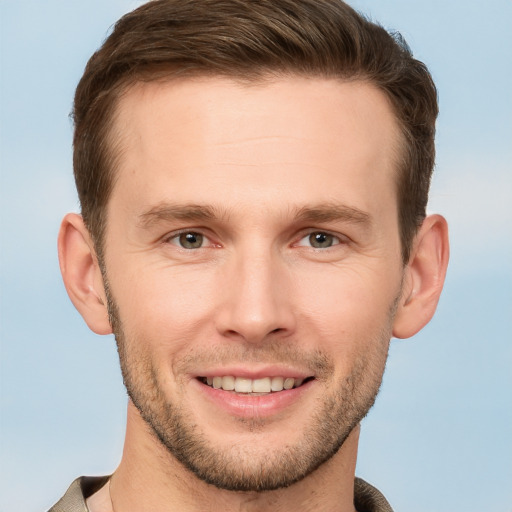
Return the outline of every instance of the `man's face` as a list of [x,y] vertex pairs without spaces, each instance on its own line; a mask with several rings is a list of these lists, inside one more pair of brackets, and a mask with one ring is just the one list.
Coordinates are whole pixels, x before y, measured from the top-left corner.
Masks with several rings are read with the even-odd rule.
[[398,225],[395,173],[399,131],[386,97],[369,84],[288,77],[258,85],[242,85],[223,79],[188,80],[135,86],[122,99],[113,132],[120,146],[117,177],[108,208],[108,223],[105,241],[105,269],[125,383],[140,414],[170,453],[205,481],[231,490],[266,490],[292,484],[330,458],[370,408],[380,385],[403,275]]

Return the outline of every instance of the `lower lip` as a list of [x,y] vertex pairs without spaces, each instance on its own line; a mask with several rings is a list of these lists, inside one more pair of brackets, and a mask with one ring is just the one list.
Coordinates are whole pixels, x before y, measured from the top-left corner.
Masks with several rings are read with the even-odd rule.
[[211,402],[231,415],[243,418],[257,418],[269,417],[279,413],[292,406],[301,400],[303,396],[314,384],[315,380],[309,381],[296,388],[271,393],[264,395],[255,396],[216,389],[203,383],[196,379],[192,382],[198,387],[200,392]]

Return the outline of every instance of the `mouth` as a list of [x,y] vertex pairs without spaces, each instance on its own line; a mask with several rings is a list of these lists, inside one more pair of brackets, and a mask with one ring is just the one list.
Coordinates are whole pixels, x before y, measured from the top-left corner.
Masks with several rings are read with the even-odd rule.
[[254,379],[243,377],[227,375],[228,376],[219,376],[197,377],[197,380],[203,384],[212,388],[229,392],[240,394],[256,396],[267,395],[301,387],[315,378],[313,376],[302,378],[285,377],[281,376],[265,377]]

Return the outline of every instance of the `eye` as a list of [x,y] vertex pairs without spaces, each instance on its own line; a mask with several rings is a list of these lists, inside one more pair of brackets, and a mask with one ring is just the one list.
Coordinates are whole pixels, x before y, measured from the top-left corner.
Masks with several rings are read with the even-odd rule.
[[308,246],[312,247],[316,249],[322,249],[329,248],[333,246],[341,243],[341,239],[336,236],[326,232],[317,231],[309,234],[300,240],[298,244],[300,246]]
[[172,244],[176,245],[184,249],[190,250],[197,249],[201,248],[208,239],[201,234],[196,232],[182,232],[170,237],[167,241]]

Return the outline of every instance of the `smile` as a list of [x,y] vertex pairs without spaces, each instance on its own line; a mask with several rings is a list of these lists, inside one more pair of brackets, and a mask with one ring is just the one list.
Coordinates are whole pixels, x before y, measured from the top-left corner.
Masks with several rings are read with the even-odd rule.
[[231,391],[236,393],[253,394],[266,394],[273,393],[300,387],[308,381],[313,379],[313,377],[309,377],[305,379],[279,376],[253,379],[243,377],[225,376],[216,376],[212,377],[198,377],[202,383],[215,389],[221,389],[225,391]]

